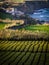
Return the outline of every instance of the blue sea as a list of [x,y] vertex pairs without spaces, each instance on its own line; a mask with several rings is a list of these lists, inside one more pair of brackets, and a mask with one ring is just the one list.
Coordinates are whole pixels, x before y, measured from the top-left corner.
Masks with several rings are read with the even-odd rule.
[[45,21],[49,21],[49,8],[43,8],[45,9],[40,9],[35,11],[34,13],[29,15],[30,17],[36,19],[36,20]]

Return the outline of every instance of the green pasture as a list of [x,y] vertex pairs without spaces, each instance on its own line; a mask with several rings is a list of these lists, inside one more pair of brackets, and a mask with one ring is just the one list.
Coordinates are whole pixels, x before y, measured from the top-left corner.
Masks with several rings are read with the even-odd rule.
[[49,25],[29,25],[25,26],[25,27],[21,29],[22,31],[22,29],[32,31],[40,31],[49,32]]
[[0,30],[1,30],[5,27],[6,23],[0,22]]

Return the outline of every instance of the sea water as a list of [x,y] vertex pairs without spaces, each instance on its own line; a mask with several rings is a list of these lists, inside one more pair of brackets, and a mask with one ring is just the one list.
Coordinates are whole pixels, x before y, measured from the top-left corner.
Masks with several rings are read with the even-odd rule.
[[49,8],[46,8],[37,10],[32,14],[30,14],[30,17],[36,19],[36,20],[45,21],[49,21]]

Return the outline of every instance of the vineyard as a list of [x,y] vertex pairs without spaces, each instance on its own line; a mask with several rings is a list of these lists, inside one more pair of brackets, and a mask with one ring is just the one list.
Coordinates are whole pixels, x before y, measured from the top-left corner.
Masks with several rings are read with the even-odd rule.
[[0,65],[49,65],[49,41],[43,41],[45,40],[41,41],[1,41],[0,39]]

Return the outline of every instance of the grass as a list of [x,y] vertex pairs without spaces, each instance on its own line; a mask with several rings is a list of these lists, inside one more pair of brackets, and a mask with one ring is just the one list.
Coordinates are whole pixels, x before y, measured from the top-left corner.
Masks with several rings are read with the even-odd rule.
[[49,32],[49,25],[27,25],[27,26],[19,30],[25,29],[23,30],[35,31],[40,31]]
[[[45,51],[49,52],[49,48],[47,49],[46,49],[48,45],[49,47],[49,42],[47,41],[3,41],[1,42],[0,40],[0,50],[4,50],[9,51],[7,50],[12,51],[14,51],[12,50],[19,52],[17,51],[24,52],[42,52],[40,51],[45,52],[47,52]],[[24,47],[24,48],[23,49],[23,47]]]
[[6,23],[0,22],[0,30],[1,30],[5,27]]
[[1,22],[0,23],[0,30],[5,29],[3,28],[9,24],[10,24],[12,23]]
[[[7,18],[12,19],[13,19],[13,16],[7,13],[4,13],[0,12],[0,19],[4,19],[3,20]],[[0,30],[2,30],[6,24],[7,23],[0,22]]]
[[[1,41],[0,39],[0,65],[7,65],[5,64],[14,65],[49,65],[49,50],[48,45],[49,47],[49,41],[43,41],[45,40],[41,41],[36,40],[38,41]],[[39,49],[40,47],[40,51]],[[24,48],[23,49],[23,47],[24,47]],[[30,49],[32,50],[29,50]],[[47,52],[47,50],[48,50],[48,51]]]

